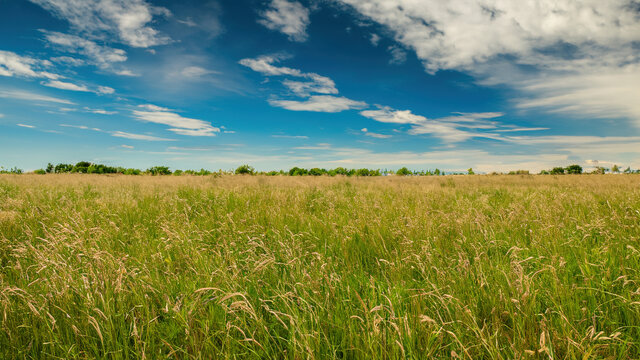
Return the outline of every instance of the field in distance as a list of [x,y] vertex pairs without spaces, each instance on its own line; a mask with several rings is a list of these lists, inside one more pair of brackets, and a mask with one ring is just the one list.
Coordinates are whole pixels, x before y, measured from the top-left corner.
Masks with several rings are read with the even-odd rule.
[[65,174],[59,175],[0,175],[0,359],[29,358],[149,358],[251,358],[270,359],[339,358],[347,359],[450,358],[535,359],[640,358],[640,177],[635,175],[391,177],[363,178],[229,176],[217,177],[170,177]]

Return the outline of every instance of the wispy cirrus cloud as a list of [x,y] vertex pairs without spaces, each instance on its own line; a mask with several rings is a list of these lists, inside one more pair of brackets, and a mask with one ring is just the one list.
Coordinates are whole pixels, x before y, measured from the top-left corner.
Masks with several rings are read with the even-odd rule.
[[116,36],[119,41],[133,47],[145,48],[170,43],[171,39],[150,26],[155,16],[172,16],[166,8],[153,6],[143,0],[30,0],[47,10],[57,17],[68,21],[76,31],[89,37],[102,38],[106,35],[111,36]]
[[51,45],[68,52],[80,54],[87,58],[87,62],[103,70],[112,72],[118,75],[127,76],[136,76],[129,70],[115,65],[127,61],[127,55],[124,50],[98,44],[94,41],[83,38],[79,36],[50,31],[43,31],[46,41]]
[[212,126],[211,123],[202,120],[184,117],[165,108],[149,104],[139,106],[139,108],[144,110],[133,110],[133,116],[137,119],[141,121],[156,123],[171,126],[168,130],[180,135],[191,136],[215,136],[220,132],[220,128]]
[[393,135],[383,134],[377,133],[369,131],[367,128],[362,128],[361,131],[365,136],[367,136],[380,139],[385,139],[393,137],[391,136]]
[[439,138],[447,142],[460,142],[475,137],[491,138],[496,139],[500,136],[492,133],[474,131],[480,129],[488,129],[492,130],[498,128],[498,123],[490,120],[503,116],[503,114],[495,112],[481,113],[458,113],[452,116],[434,119],[429,119],[423,116],[414,114],[408,110],[395,110],[389,107],[378,106],[378,110],[366,110],[359,113],[363,116],[379,122],[397,124],[402,124],[411,126],[407,133],[413,135],[429,134]]
[[15,125],[17,126],[27,128],[36,128],[35,126],[26,124],[19,123]]
[[269,100],[269,102],[272,106],[279,107],[289,110],[296,111],[326,112],[330,113],[334,113],[352,109],[361,109],[368,106],[367,103],[359,101],[352,100],[345,97],[341,97],[325,95],[315,95],[303,101],[287,100]]
[[57,80],[51,80],[46,82],[42,82],[42,85],[59,89],[72,91],[85,92],[90,92],[90,91],[87,87],[83,85],[79,85],[68,82],[65,82]]
[[309,10],[298,2],[285,0],[272,0],[268,9],[261,14],[261,19],[258,20],[259,23],[272,30],[278,31],[288,36],[291,41],[302,42],[306,41],[308,36],[306,30],[310,22],[309,15]]
[[170,139],[158,137],[150,135],[130,133],[121,131],[114,131],[110,133],[110,134],[115,137],[124,138],[133,140],[152,141],[175,141],[175,139]]
[[46,102],[62,104],[71,105],[76,105],[72,101],[40,94],[27,91],[19,90],[0,90],[0,98],[8,98],[12,99],[29,101],[40,102]]

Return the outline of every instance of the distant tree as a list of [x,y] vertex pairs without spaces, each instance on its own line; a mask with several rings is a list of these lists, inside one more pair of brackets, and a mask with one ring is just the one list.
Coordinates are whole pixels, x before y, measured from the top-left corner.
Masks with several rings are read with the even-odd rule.
[[606,168],[598,166],[597,165],[592,173],[595,174],[605,174],[607,170]]
[[550,172],[550,174],[555,175],[561,175],[565,173],[565,168],[561,167],[554,167]]
[[34,171],[34,174],[43,175],[45,175],[47,173],[46,170],[42,169],[38,169]]
[[612,168],[611,167],[611,172],[615,173],[619,173],[620,172],[620,168],[618,167],[619,166],[614,164]]
[[52,173],[54,170],[54,165],[52,163],[48,163],[47,167],[46,168],[46,173]]
[[441,172],[437,167],[434,172],[434,175],[438,176],[441,175]]
[[289,175],[292,176],[301,176],[308,175],[308,173],[309,173],[307,169],[305,169],[297,167],[294,167],[289,170]]
[[183,173],[183,171],[179,169],[177,171],[176,169],[173,173],[174,176],[181,176]]
[[319,176],[323,175],[327,173],[327,170],[318,168],[313,168],[309,170],[308,174],[314,176]]
[[139,175],[141,174],[141,170],[132,168],[127,168],[129,169],[125,169],[123,173],[125,175]]
[[567,174],[582,174],[583,170],[584,169],[580,166],[576,164],[575,164],[568,166],[566,169]]
[[255,173],[255,169],[247,164],[239,166],[235,171],[235,174],[238,175],[252,175]]
[[67,173],[72,171],[73,167],[73,165],[69,164],[64,164],[60,163],[55,166],[54,171],[56,173]]
[[152,174],[150,175],[171,175],[172,173],[167,166],[155,166],[150,168],[145,172]]
[[412,173],[407,167],[403,167],[399,169],[398,169],[395,174],[399,176],[407,176],[412,175]]
[[469,168],[467,171],[468,175],[475,175],[475,174],[472,168]]
[[627,167],[624,171],[625,175],[626,174],[632,173],[632,171],[630,167]]

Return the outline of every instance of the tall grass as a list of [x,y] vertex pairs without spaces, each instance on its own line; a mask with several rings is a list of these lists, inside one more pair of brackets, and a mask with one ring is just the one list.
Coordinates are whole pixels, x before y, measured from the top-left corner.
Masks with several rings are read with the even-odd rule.
[[640,358],[640,180],[635,176],[478,176],[427,178],[384,178],[148,177],[73,175],[4,175],[0,177],[0,358],[110,358],[173,358],[186,359],[227,358],[297,359],[308,358],[382,359],[413,358],[567,358]]

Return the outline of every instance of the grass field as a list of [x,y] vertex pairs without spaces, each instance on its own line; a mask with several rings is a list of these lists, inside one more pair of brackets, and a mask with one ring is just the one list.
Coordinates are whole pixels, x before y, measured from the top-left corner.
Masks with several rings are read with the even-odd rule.
[[355,359],[438,358],[535,359],[640,358],[640,175],[383,177],[379,178],[277,177],[180,177],[64,175],[0,175],[0,358],[115,358],[247,358],[280,359],[332,358]]

